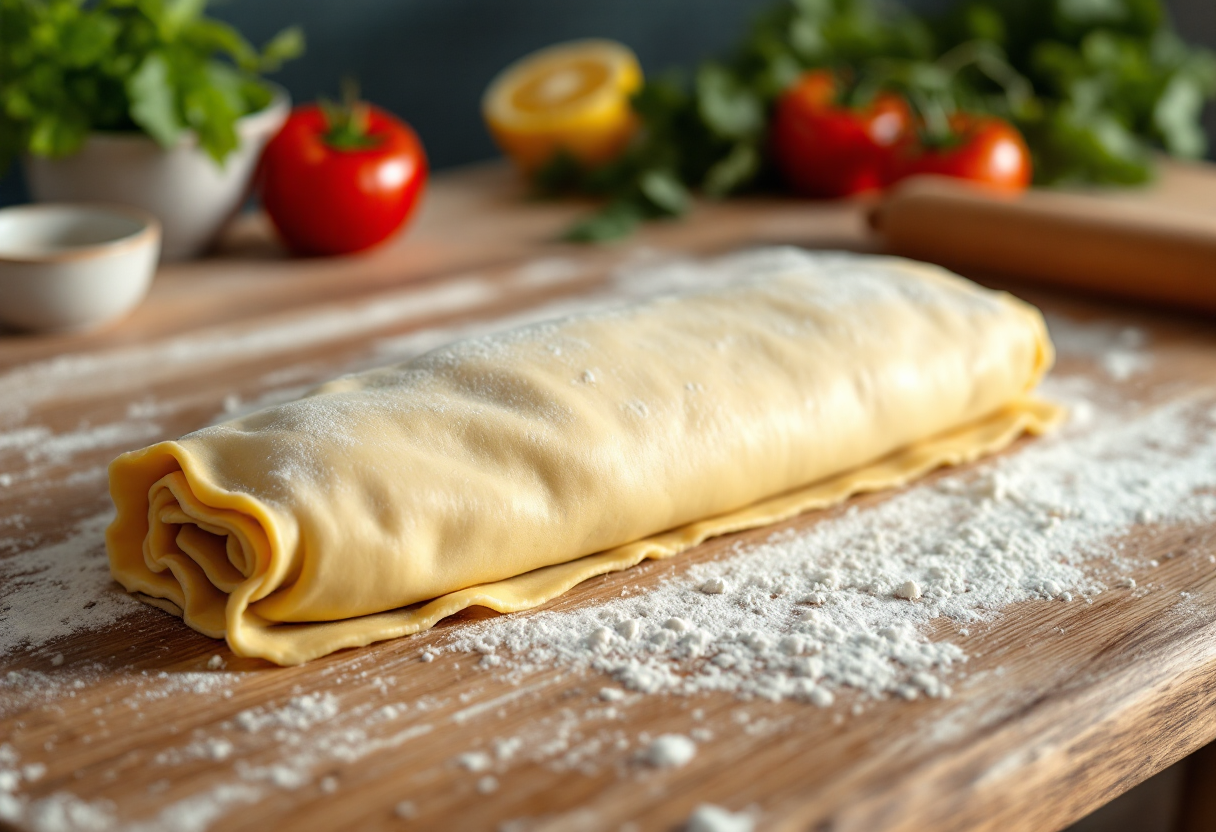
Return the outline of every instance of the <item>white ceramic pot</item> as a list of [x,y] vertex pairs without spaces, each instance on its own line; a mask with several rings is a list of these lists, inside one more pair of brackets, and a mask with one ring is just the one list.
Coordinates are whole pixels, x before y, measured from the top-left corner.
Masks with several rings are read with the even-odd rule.
[[188,132],[175,147],[166,150],[142,133],[93,133],[77,154],[56,160],[27,155],[23,161],[30,193],[37,202],[96,202],[131,205],[151,212],[163,225],[163,258],[169,260],[187,259],[201,254],[213,243],[227,221],[238,212],[248,196],[261,151],[282,126],[291,108],[288,93],[278,86],[273,102],[262,110],[243,117],[236,125],[241,144],[219,165],[199,147],[196,135]]
[[157,265],[161,226],[152,214],[127,206],[49,204],[16,206],[0,210],[0,323],[24,330],[51,332],[89,329],[122,316],[135,307],[146,294]]

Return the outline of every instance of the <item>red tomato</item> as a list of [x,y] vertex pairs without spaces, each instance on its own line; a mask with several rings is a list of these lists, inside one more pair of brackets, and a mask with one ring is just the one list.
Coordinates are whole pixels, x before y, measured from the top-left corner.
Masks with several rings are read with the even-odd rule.
[[880,188],[884,185],[889,149],[904,139],[910,129],[911,117],[907,104],[897,95],[882,92],[865,108],[851,108],[837,103],[838,87],[834,76],[827,70],[816,70],[804,74],[778,101],[772,126],[772,149],[777,164],[789,185],[800,194],[818,197],[840,197]]
[[996,117],[975,114],[959,113],[951,117],[950,126],[955,138],[951,143],[941,147],[926,147],[914,145],[901,149],[894,157],[894,180],[918,174],[933,174],[960,178],[985,184],[1004,191],[1019,192],[1027,188],[1032,180],[1032,164],[1029,150],[1019,131],[1009,123]]
[[275,138],[267,145],[261,161],[260,180],[262,203],[282,238],[291,249],[302,254],[335,255],[363,250],[386,240],[406,222],[418,202],[426,182],[428,167],[421,141],[408,125],[379,108],[361,103],[363,120],[353,141],[349,132],[345,133],[346,142],[335,142],[332,119],[316,104],[296,108]]

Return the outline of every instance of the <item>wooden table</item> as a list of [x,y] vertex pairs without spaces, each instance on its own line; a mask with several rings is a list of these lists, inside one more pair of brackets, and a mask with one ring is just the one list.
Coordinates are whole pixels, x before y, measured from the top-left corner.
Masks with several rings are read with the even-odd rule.
[[[32,800],[67,792],[123,823],[152,819],[165,829],[495,829],[514,819],[519,829],[672,829],[701,801],[758,811],[762,828],[834,830],[1052,830],[1061,828],[1216,737],[1216,571],[1216,528],[1203,533],[1166,531],[1127,542],[1162,563],[1145,576],[1159,592],[1104,592],[1092,605],[1026,601],[969,638],[968,680],[951,699],[870,703],[861,716],[846,718],[848,697],[827,710],[796,703],[747,702],[748,724],[733,718],[740,704],[728,695],[639,698],[616,720],[582,719],[578,732],[623,731],[630,736],[690,730],[697,708],[714,734],[688,766],[640,777],[632,760],[637,748],[602,747],[586,770],[521,758],[497,773],[498,789],[487,793],[451,758],[494,737],[529,730],[561,735],[563,714],[594,710],[603,679],[545,670],[514,686],[446,654],[424,665],[419,654],[475,611],[419,636],[352,650],[286,670],[239,658],[159,611],[140,608],[102,632],[83,632],[5,658],[0,691],[0,736],[25,762],[45,762],[46,774],[20,791]],[[211,260],[163,267],[149,299],[132,317],[107,331],[75,337],[0,337],[0,429],[46,428],[58,435],[96,428],[90,446],[35,460],[0,447],[0,464],[12,483],[0,491],[8,556],[61,539],[77,523],[109,506],[101,466],[122,450],[186,432],[267,393],[305,386],[378,359],[375,343],[428,328],[484,321],[596,290],[611,268],[655,252],[707,253],[770,243],[872,249],[860,206],[757,200],[702,207],[688,222],[655,225],[625,244],[587,249],[552,242],[580,206],[527,201],[509,171],[491,165],[437,176],[421,221],[400,244],[357,259],[295,260],[284,257],[257,218],[243,222]],[[1179,391],[1216,387],[1216,332],[1204,320],[1151,314],[1021,287],[1019,293],[1049,310],[1143,326],[1160,346],[1152,378]],[[287,703],[294,694],[337,696],[341,713],[313,731],[329,733],[325,752],[283,745],[289,733],[239,731],[231,722],[242,710]],[[715,540],[673,561],[589,581],[550,605],[561,609],[618,594],[625,584],[651,586],[762,532]],[[295,753],[315,755],[302,782],[283,775],[275,763]],[[412,705],[409,718],[378,722],[367,714],[401,701]],[[232,745],[186,751],[192,737],[230,737]],[[417,811],[409,820],[393,810],[404,799]],[[821,513],[785,524],[800,529],[820,521]],[[205,667],[216,653],[227,663],[223,673]]]

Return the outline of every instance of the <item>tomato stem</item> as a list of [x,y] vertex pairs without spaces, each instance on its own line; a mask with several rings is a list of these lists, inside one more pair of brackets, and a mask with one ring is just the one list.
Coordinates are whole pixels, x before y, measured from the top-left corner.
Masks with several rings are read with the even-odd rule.
[[369,134],[369,120],[370,113],[368,104],[360,100],[358,82],[348,76],[342,80],[342,101],[339,105],[326,99],[320,100],[320,106],[326,121],[325,143],[332,148],[343,151],[365,150],[382,144],[382,137]]

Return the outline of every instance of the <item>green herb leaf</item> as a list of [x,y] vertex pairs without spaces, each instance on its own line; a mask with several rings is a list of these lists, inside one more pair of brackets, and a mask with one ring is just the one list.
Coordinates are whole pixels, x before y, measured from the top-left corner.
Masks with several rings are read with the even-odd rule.
[[284,62],[298,57],[304,53],[305,41],[302,28],[294,26],[281,31],[272,38],[262,49],[260,67],[262,71],[276,71]]
[[59,33],[59,47],[62,51],[64,67],[82,68],[96,63],[113,47],[120,28],[116,20],[104,16],[89,14],[83,14],[66,20]]
[[233,107],[224,92],[212,82],[211,66],[205,64],[200,67],[191,67],[180,72],[182,103],[186,122],[197,134],[200,145],[218,164],[222,164],[227,155],[239,146],[239,137],[236,131],[236,122],[242,113]]
[[88,134],[87,123],[78,113],[66,112],[54,115],[42,115],[34,122],[28,138],[28,147],[31,152],[42,156],[54,158],[66,156],[76,151],[84,141]]
[[966,19],[966,24],[971,40],[984,41],[999,45],[1004,45],[1007,39],[1007,27],[1004,19],[997,10],[988,5],[982,4],[972,4],[966,6],[964,12]]
[[1086,26],[1119,23],[1127,18],[1127,8],[1123,0],[1056,0],[1056,14],[1071,23]]
[[205,83],[223,98],[227,112],[233,114],[233,119],[238,118],[245,113],[259,108],[250,107],[250,98],[247,77],[233,66],[217,61],[209,61],[204,65]]
[[1153,108],[1153,122],[1163,141],[1167,150],[1174,155],[1191,158],[1200,158],[1207,149],[1206,137],[1199,122],[1204,106],[1204,92],[1198,80],[1187,75],[1179,73],[1174,76],[1168,84]]
[[572,226],[564,235],[564,239],[574,242],[605,242],[622,238],[631,234],[645,217],[645,212],[637,203],[630,200],[622,199],[610,203],[596,213]]
[[1036,180],[1044,184],[1060,185],[1098,182],[1125,185],[1142,184],[1152,178],[1151,157],[1142,142],[1117,119],[1104,112],[1086,112],[1066,104],[1054,108],[1039,124],[1023,125],[1035,155]]
[[166,40],[173,40],[183,28],[200,18],[205,8],[207,0],[165,0],[163,14],[160,19],[160,27],[162,35]]
[[714,164],[707,173],[702,183],[702,188],[707,196],[719,198],[738,190],[753,180],[761,166],[761,154],[756,144],[743,142],[735,145],[729,154]]
[[669,170],[658,169],[645,172],[638,182],[639,190],[660,215],[682,215],[687,211],[690,203],[690,197],[687,189],[681,181]]
[[235,29],[225,23],[208,19],[201,19],[192,22],[181,34],[181,41],[190,44],[191,50],[198,57],[211,54],[220,54],[229,58],[242,70],[247,73],[257,72],[260,65],[260,57],[252,45]]
[[738,79],[724,67],[714,64],[705,64],[698,72],[696,82],[696,93],[699,113],[706,126],[716,135],[724,139],[737,140],[756,136],[763,127],[764,111],[759,98]]
[[145,59],[137,72],[127,80],[126,90],[131,102],[130,113],[133,120],[164,148],[175,146],[181,135],[183,126],[177,112],[174,90],[170,82],[167,64],[160,54],[151,54]]

